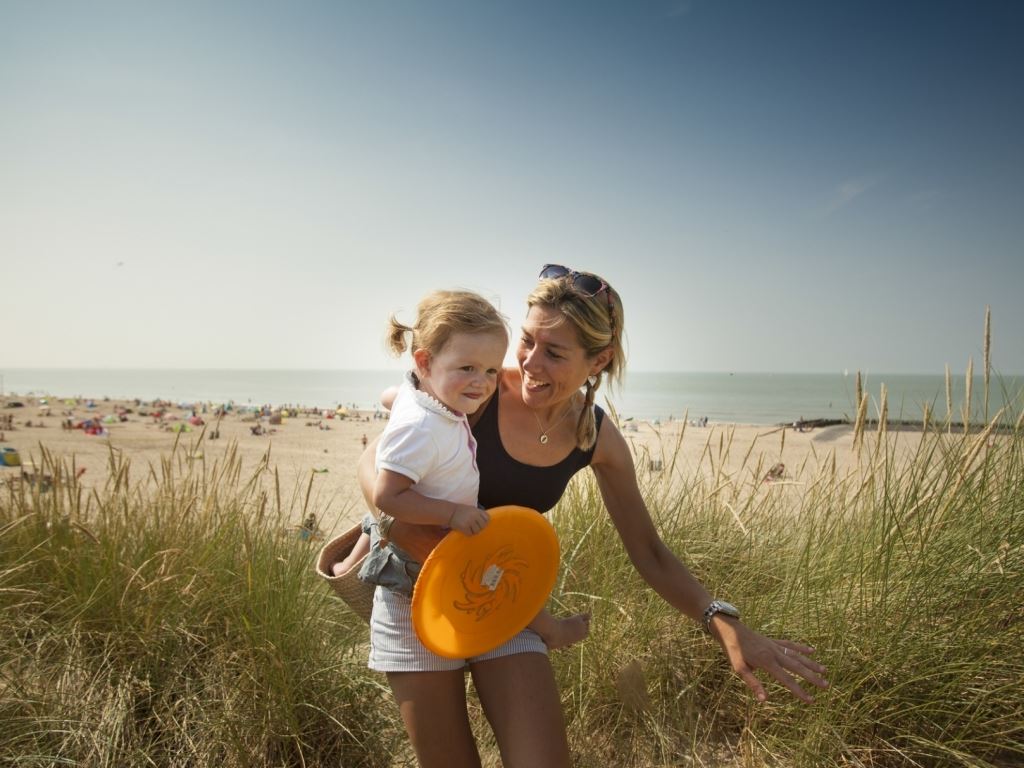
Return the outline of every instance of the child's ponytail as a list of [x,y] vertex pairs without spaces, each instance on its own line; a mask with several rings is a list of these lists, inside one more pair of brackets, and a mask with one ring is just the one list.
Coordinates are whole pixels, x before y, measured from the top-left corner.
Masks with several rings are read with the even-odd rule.
[[[416,334],[415,329],[399,322],[395,315],[391,315],[388,322],[387,344],[388,348],[395,356],[399,356],[407,350],[415,348]],[[406,335],[408,334],[410,338],[407,340]]]

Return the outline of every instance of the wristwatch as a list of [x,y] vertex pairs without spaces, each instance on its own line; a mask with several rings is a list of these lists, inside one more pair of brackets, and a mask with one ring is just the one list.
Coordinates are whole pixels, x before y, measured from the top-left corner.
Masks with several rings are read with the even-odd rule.
[[705,631],[710,632],[710,620],[717,614],[722,614],[736,619],[740,618],[739,610],[732,604],[715,598],[704,611],[702,617],[702,621]]

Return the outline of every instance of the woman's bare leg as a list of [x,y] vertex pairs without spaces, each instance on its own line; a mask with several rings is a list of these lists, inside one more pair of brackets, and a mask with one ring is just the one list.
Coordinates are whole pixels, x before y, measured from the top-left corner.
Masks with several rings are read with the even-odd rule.
[[475,663],[471,667],[475,686],[485,713],[496,736],[504,768],[570,768],[571,762],[559,692],[548,656],[540,653],[522,653]]
[[480,768],[480,761],[467,714],[464,671],[459,670],[450,672],[418,672],[388,673],[387,677],[421,768]]

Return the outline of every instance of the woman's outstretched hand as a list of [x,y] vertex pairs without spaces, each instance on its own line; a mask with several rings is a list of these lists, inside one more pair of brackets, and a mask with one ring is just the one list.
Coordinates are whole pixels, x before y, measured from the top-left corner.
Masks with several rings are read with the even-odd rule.
[[813,699],[801,686],[797,678],[801,678],[812,685],[824,689],[830,684],[823,676],[826,671],[825,667],[808,657],[815,652],[812,647],[785,640],[774,640],[757,633],[736,620],[716,614],[711,623],[711,634],[719,641],[728,658],[733,669],[753,692],[759,701],[766,701],[767,694],[761,682],[755,674],[755,670],[763,670],[788,689],[798,698],[807,703],[812,703]]

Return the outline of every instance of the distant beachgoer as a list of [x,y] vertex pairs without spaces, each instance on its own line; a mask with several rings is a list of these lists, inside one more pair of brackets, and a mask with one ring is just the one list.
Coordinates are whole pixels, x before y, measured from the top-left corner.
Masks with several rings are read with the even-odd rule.
[[771,482],[782,479],[785,473],[785,465],[781,462],[772,466],[763,478],[763,482]]
[[317,519],[315,514],[310,513],[304,520],[299,530],[299,535],[301,539],[306,540],[314,536],[317,532]]
[[368,443],[368,439],[366,434],[364,432],[361,439],[361,443],[364,449],[365,449]]

